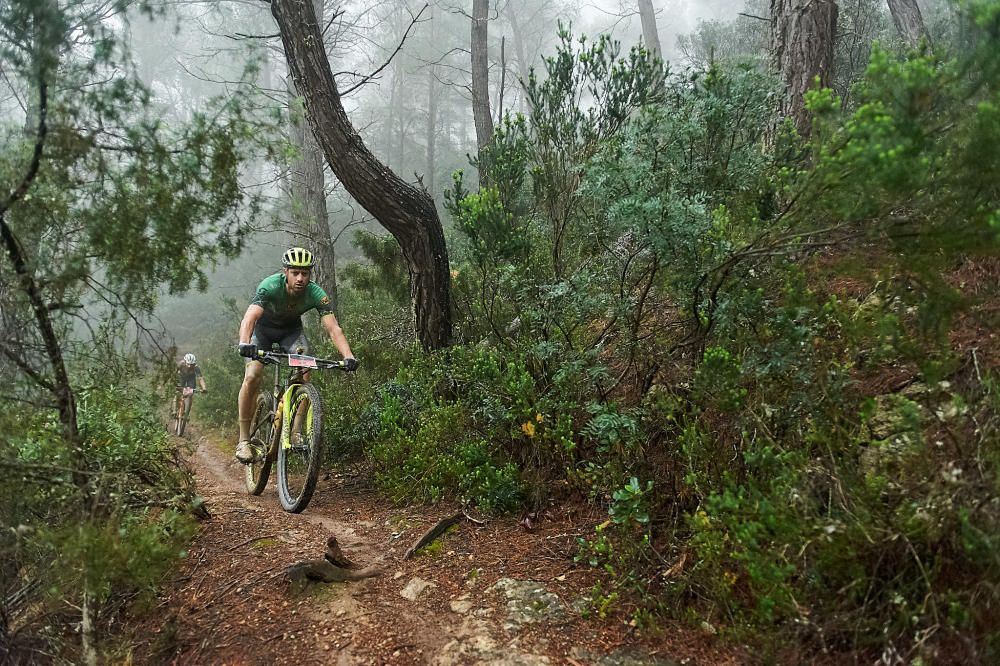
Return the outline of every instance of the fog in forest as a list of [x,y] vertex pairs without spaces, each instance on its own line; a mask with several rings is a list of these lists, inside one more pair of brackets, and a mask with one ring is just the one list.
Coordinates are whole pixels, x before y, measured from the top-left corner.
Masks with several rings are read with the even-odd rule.
[[[315,6],[323,12],[327,49],[350,119],[377,156],[408,181],[418,178],[440,204],[455,169],[475,173],[468,156],[475,153],[476,139],[470,95],[470,34],[472,1],[441,0],[428,4],[404,0],[356,0]],[[221,1],[176,3],[152,20],[135,13],[124,23],[139,71],[166,118],[184,118],[194,105],[238,89],[251,90],[264,118],[301,119],[302,107],[293,103],[281,43],[266,4]],[[526,111],[521,82],[531,69],[544,78],[544,58],[554,53],[561,24],[576,39],[585,34],[590,42],[603,33],[620,42],[623,55],[643,38],[637,4],[630,0],[490,0],[488,14],[490,111],[495,123],[505,114]],[[234,322],[258,281],[275,270],[281,249],[293,242],[310,245],[310,239],[295,235],[289,212],[296,180],[294,161],[263,159],[245,172],[244,187],[264,195],[263,227],[251,237],[243,256],[216,269],[206,292],[164,296],[157,310],[164,339],[183,347],[194,341],[205,327],[225,320]],[[731,20],[745,7],[742,0],[653,0],[663,59],[675,70],[687,66],[677,38],[696,30],[701,21]],[[350,241],[358,227],[384,233],[338,186],[327,166],[323,175],[330,232],[335,241],[338,267],[358,258]],[[436,109],[436,143],[432,167],[427,154],[428,110],[432,98]],[[297,143],[288,131],[275,140]]]
[[1000,233],[1000,0],[0,0],[0,385],[0,663],[561,663],[1000,664]]

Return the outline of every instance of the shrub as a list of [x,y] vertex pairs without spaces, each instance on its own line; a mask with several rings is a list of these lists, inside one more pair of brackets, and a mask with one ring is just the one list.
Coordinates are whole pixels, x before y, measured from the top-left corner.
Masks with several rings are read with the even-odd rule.
[[0,452],[0,464],[13,472],[0,491],[0,523],[16,528],[0,542],[5,558],[0,570],[0,585],[5,590],[20,590],[28,594],[20,606],[6,610],[22,629],[13,640],[26,642],[43,637],[55,650],[64,641],[57,624],[45,619],[49,614],[72,612],[87,600],[99,629],[113,621],[116,611],[128,600],[153,594],[164,571],[182,556],[195,527],[189,513],[194,497],[191,476],[181,466],[159,419],[150,406],[157,402],[134,383],[113,383],[105,376],[105,384],[78,393],[78,418],[83,444],[82,452],[70,451],[54,418],[22,412],[6,424]]

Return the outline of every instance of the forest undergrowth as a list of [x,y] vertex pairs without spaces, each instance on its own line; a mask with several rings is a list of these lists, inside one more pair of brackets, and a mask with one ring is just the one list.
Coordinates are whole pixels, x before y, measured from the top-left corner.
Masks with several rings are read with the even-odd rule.
[[[560,47],[526,84],[527,113],[506,115],[475,164],[484,186],[458,171],[446,195],[455,339],[448,348],[428,353],[414,348],[406,264],[394,239],[361,232],[355,244],[369,260],[342,269],[338,315],[363,366],[357,377],[318,377],[327,412],[324,430],[329,465],[361,460],[384,495],[398,501],[458,500],[478,512],[543,515],[552,503],[590,502],[608,513],[578,545],[577,562],[601,572],[586,612],[602,617],[625,609],[638,631],[655,632],[665,618],[679,618],[754,648],[762,659],[793,663],[814,657],[884,663],[992,663],[1000,659],[1000,342],[996,337],[1000,295],[1000,1],[962,2],[952,39],[910,50],[874,44],[866,71],[852,85],[809,92],[810,135],[775,120],[776,82],[755,63],[727,59],[673,72],[638,48],[626,53],[606,36],[593,41],[562,33]],[[29,408],[0,412],[2,500],[0,647],[75,656],[78,633],[94,664],[93,626],[112,627],[126,603],[142,603],[191,538],[193,488],[155,416],[138,364],[121,363],[113,327],[155,307],[157,289],[207,288],[206,263],[240,253],[250,228],[237,209],[259,213],[259,201],[244,201],[237,176],[262,123],[228,101],[172,137],[146,117],[143,88],[113,87],[85,100],[63,93],[51,110],[52,136],[5,126],[18,148],[0,163],[0,175],[16,189],[26,157],[48,151],[30,198],[7,210],[13,228],[44,251],[31,270],[3,265],[0,276],[20,286],[4,316],[14,334],[36,320],[69,339],[78,302],[106,301],[105,328],[89,334],[108,348],[76,345],[65,389],[33,360],[14,362],[12,389]],[[230,428],[243,363],[232,349],[234,327],[204,335],[203,368],[211,393],[197,400],[199,418]],[[116,134],[111,148],[67,130],[89,112],[98,126],[141,128]],[[80,68],[79,88],[116,57],[108,45],[99,64]],[[147,180],[159,184],[146,198],[131,196]],[[135,162],[106,158],[107,151],[139,155]],[[135,248],[112,222],[132,228]],[[27,81],[45,62],[22,67]],[[313,332],[315,352],[332,352]],[[86,166],[104,178],[76,178]],[[43,290],[50,305],[30,300]]]
[[1000,159],[1000,4],[979,2],[970,8],[968,41],[949,49],[897,52],[874,45],[869,66],[846,104],[829,89],[809,93],[814,129],[807,140],[772,121],[773,82],[754,67],[715,63],[706,69],[662,73],[639,49],[622,55],[611,41],[564,40],[543,78],[529,80],[530,113],[504,118],[486,160],[494,186],[470,190],[459,172],[448,194],[457,344],[429,355],[408,348],[406,295],[398,289],[403,263],[392,241],[359,238],[371,263],[348,267],[340,305],[366,372],[357,381],[324,384],[327,400],[340,406],[328,445],[334,456],[364,455],[378,484],[390,497],[432,501],[454,497],[483,511],[541,513],[550,502],[584,501],[606,506],[609,517],[579,544],[578,560],[601,570],[590,613],[629,608],[636,627],[655,632],[659,617],[680,617],[759,647],[774,658],[823,653],[894,663],[991,662],[1000,648],[996,622],[1000,353],[996,340]]

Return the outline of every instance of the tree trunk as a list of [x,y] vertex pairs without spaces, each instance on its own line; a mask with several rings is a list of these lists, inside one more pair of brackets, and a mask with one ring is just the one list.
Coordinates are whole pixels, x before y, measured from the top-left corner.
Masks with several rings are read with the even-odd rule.
[[642,29],[644,44],[648,52],[658,58],[662,58],[660,42],[652,0],[638,0],[638,6]]
[[[291,142],[299,149],[299,156],[290,163],[290,192],[293,229],[296,235],[305,238],[307,242],[296,242],[297,245],[308,245],[317,260],[312,277],[336,301],[337,293],[335,256],[333,239],[330,230],[326,198],[323,154],[304,116],[293,112],[290,133]],[[288,85],[290,107],[299,103],[299,95],[289,75]],[[322,0],[312,0],[318,21],[322,21],[324,8]]]
[[303,242],[296,241],[295,245],[305,245],[313,252],[316,261],[312,279],[322,286],[332,298],[336,299],[336,262],[333,239],[330,230],[326,198],[323,154],[305,118],[300,118],[292,121],[291,134],[292,143],[298,147],[300,154],[290,165],[290,192],[293,230],[296,236],[304,238]]
[[479,180],[481,186],[490,186],[490,166],[488,162],[487,149],[492,141],[494,130],[490,108],[488,70],[488,13],[489,0],[473,0],[473,10],[471,32],[471,65],[472,79],[471,84],[473,115],[477,137]]
[[432,199],[427,193],[402,180],[378,160],[368,149],[352,125],[343,107],[322,40],[321,29],[311,5],[300,0],[271,0],[272,13],[278,25],[287,60],[297,90],[303,94],[311,125],[333,171],[349,193],[387,229],[399,242],[408,266],[417,338],[425,349],[436,349],[448,345],[451,333],[449,266],[443,231]]
[[530,64],[527,59],[521,27],[515,10],[513,6],[513,2],[508,2],[506,6],[507,17],[511,27],[512,35],[517,62],[520,84],[519,105],[522,112],[526,111],[527,98],[525,92],[528,82],[530,74]]
[[[433,63],[428,66],[427,91],[426,149],[425,180],[426,189],[434,196],[435,188],[436,148],[438,117],[438,110],[436,68]],[[429,16],[431,44],[436,43],[437,36],[433,19],[433,12]]]
[[47,119],[48,102],[47,71],[40,72],[37,134],[33,157],[27,173],[16,190],[7,199],[0,210],[0,239],[17,276],[19,285],[26,296],[33,312],[52,372],[52,381],[46,381],[40,376],[31,376],[35,381],[52,393],[55,398],[64,437],[71,449],[75,462],[74,482],[81,488],[86,488],[86,479],[82,474],[84,463],[82,445],[78,426],[75,396],[70,383],[61,347],[45,300],[31,268],[25,248],[5,219],[6,213],[12,205],[26,195],[40,168],[43,151],[48,132]]
[[82,650],[83,654],[83,663],[87,666],[97,666],[98,662],[98,656],[96,648],[96,631],[94,621],[92,605],[92,598],[86,582],[86,567],[84,570],[84,587],[81,604],[81,622],[80,626]]
[[929,46],[930,40],[919,7],[916,0],[887,0],[891,15],[895,26],[900,35],[911,49],[918,47],[921,39],[926,38]]
[[437,124],[438,124],[436,79],[434,66],[432,64],[428,70],[428,101],[426,135],[426,159],[425,176],[427,190],[433,195],[435,188],[436,152]]
[[829,84],[832,69],[838,10],[835,0],[771,0],[772,40],[772,66],[786,86],[779,116],[791,118],[801,136],[807,136],[810,130],[810,121],[804,105],[804,94],[814,87],[817,76],[821,87]]

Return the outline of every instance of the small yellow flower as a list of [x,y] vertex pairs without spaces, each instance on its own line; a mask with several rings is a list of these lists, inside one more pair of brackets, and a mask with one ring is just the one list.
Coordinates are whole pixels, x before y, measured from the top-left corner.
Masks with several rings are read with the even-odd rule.
[[535,433],[535,426],[532,422],[528,421],[521,425],[521,430],[529,437],[533,437]]
[[536,420],[538,423],[542,423],[544,419],[544,416],[540,413],[539,412],[536,416]]
[[735,573],[727,570],[724,574],[724,577],[729,586],[735,584],[737,577]]

